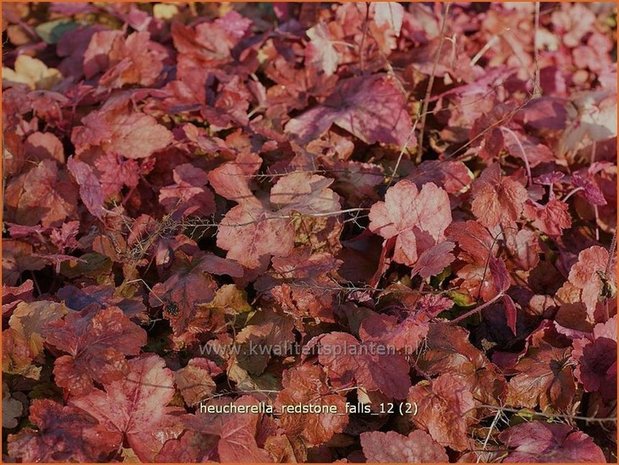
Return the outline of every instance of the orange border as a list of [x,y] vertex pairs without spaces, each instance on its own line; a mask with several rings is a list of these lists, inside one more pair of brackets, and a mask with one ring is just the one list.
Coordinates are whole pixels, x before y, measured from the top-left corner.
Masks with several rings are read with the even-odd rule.
[[[318,0],[307,0],[303,2],[292,2],[285,0],[272,0],[268,2],[264,2],[259,0],[231,0],[227,3],[329,3]],[[558,0],[558,2],[553,2],[546,0],[542,0],[542,3],[614,3],[619,10],[619,0],[608,2],[602,2],[594,0],[578,0],[574,2],[569,2],[565,0]],[[145,0],[136,0],[132,1],[124,0],[118,0],[115,2],[106,2],[109,3],[178,3],[171,0],[160,0],[156,2]],[[33,2],[26,0],[11,0],[13,1],[0,0],[0,5],[7,3],[51,3],[55,0],[37,0]],[[0,195],[0,219],[3,225],[4,199],[4,191]],[[507,3],[509,0],[476,0],[475,3]],[[615,439],[616,447],[615,453],[619,462],[619,430],[617,430]],[[368,3],[362,1],[354,0],[340,0],[334,3]],[[619,275],[619,260],[617,260],[617,250],[615,250],[615,261],[616,275]],[[88,1],[82,0],[63,0],[67,3],[89,3]],[[541,462],[513,462],[522,465],[537,465]],[[4,155],[0,159],[0,176],[3,177],[3,167]],[[422,3],[422,0],[406,0],[399,3]],[[615,43],[619,44],[619,35],[618,28],[615,29]],[[433,3],[457,3],[457,2],[445,0],[437,0]],[[534,3],[529,0],[513,0],[510,2],[525,3]],[[2,113],[2,89],[0,86],[0,116]],[[93,462],[79,462],[85,465],[98,465],[105,462],[91,463]],[[2,341],[2,332],[0,329],[0,352],[3,348]],[[184,462],[165,462],[174,465],[184,465]],[[0,238],[0,256],[3,257],[2,252],[3,242]],[[391,0],[370,0],[370,2],[386,2]],[[3,8],[0,8],[0,22],[3,18]],[[616,356],[619,362],[619,345],[618,343]],[[221,3],[209,0],[202,3]],[[4,130],[0,136],[0,141],[3,142]],[[619,161],[619,139],[618,137],[617,145]],[[311,465],[318,465],[317,463],[309,462],[305,462]],[[1,383],[3,374],[0,370],[0,381]],[[616,81],[619,89],[619,74]],[[0,282],[2,277],[2,270],[0,267]],[[617,324],[617,330],[619,334],[619,318]],[[617,390],[619,393],[619,379],[617,382]],[[619,91],[617,97],[618,108],[619,106]],[[186,3],[200,3],[193,0]],[[619,177],[616,182],[619,191]],[[3,457],[0,455],[0,463],[3,463]],[[24,462],[28,465],[35,465],[34,463]],[[1,435],[0,437],[0,445],[3,446]],[[0,58],[0,65],[1,67],[3,54]],[[2,392],[2,387],[0,383],[0,395]],[[2,412],[2,407],[0,404],[0,415]],[[619,198],[617,202],[617,207],[619,207]],[[619,131],[619,122],[617,128]]]

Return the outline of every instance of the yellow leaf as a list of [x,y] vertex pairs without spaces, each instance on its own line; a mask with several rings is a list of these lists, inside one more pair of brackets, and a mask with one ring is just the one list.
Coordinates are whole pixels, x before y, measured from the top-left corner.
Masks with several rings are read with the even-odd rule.
[[177,6],[173,4],[156,3],[153,8],[153,13],[154,17],[158,19],[165,20],[171,19],[178,14],[179,11]]
[[63,79],[61,74],[56,68],[49,68],[41,61],[27,55],[19,55],[15,62],[14,70],[3,67],[2,70],[4,80],[28,85],[31,89],[43,89],[48,90]]
[[63,304],[50,301],[38,301],[29,303],[23,302],[19,303],[15,309],[9,321],[9,326],[27,341],[31,352],[31,356],[35,358],[42,353],[44,340],[42,333],[44,329],[48,324],[61,318],[68,312],[67,307]]

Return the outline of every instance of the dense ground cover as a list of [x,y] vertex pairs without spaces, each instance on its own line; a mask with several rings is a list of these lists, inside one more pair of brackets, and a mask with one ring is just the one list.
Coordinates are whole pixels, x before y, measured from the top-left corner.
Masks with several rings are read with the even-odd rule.
[[[3,456],[5,461],[250,461],[259,462],[616,461],[616,280],[615,276],[616,180],[616,14],[614,4],[214,4],[3,4],[3,137],[4,145],[3,314]],[[288,406],[322,406],[323,414],[288,410]]]

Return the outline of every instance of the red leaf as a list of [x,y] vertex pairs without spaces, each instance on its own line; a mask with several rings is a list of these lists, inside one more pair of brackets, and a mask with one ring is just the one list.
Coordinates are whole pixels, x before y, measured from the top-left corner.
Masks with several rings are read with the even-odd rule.
[[190,164],[183,164],[174,168],[173,173],[175,184],[164,187],[160,190],[159,197],[160,203],[165,207],[168,212],[176,212],[185,216],[195,215],[200,216],[208,216],[215,212],[215,200],[211,191],[205,186],[207,182],[207,175],[205,171],[197,168]]
[[449,253],[455,248],[455,244],[453,242],[445,241],[426,250],[420,255],[418,260],[412,268],[412,277],[418,274],[424,278],[424,279],[440,273],[455,260],[454,254]]
[[541,250],[539,238],[534,232],[527,229],[521,229],[514,234],[514,231],[504,231],[505,241],[506,245],[514,260],[523,270],[532,270],[540,261],[540,256]]
[[217,235],[217,246],[227,251],[227,258],[235,260],[242,265],[250,269],[259,268],[262,257],[277,256],[285,256],[290,253],[294,245],[294,230],[290,227],[288,219],[278,219],[274,213],[265,209],[258,200],[245,202],[230,209],[220,223]]
[[432,323],[424,344],[427,349],[420,356],[417,361],[417,366],[425,373],[431,376],[440,375],[444,373],[458,373],[466,382],[475,400],[487,405],[500,405],[504,398],[506,387],[505,381],[497,367],[489,361],[486,355],[469,341],[469,333],[465,329],[444,323]]
[[364,432],[360,436],[363,453],[368,462],[407,463],[428,463],[449,462],[448,457],[444,448],[433,440],[431,436],[420,430],[416,430],[411,432],[407,437],[393,431],[383,432],[378,431],[372,432]]
[[476,221],[454,222],[446,229],[446,234],[449,239],[456,241],[461,251],[458,258],[470,263],[481,264],[485,264],[489,256],[494,255],[494,252],[498,247],[493,237],[487,229]]
[[92,78],[98,73],[103,71],[109,67],[109,59],[108,54],[111,48],[113,42],[117,39],[122,39],[123,33],[117,30],[107,30],[93,33],[90,39],[88,46],[84,52],[84,61],[83,65],[84,69],[84,73],[87,78]]
[[346,413],[346,400],[344,396],[332,392],[326,381],[326,376],[320,366],[304,364],[288,370],[283,373],[282,383],[283,389],[279,392],[275,406],[276,410],[283,405],[301,405],[336,406],[338,414],[313,414],[281,413],[281,425],[289,436],[302,437],[308,446],[320,445],[330,440],[335,434],[343,431],[348,422],[348,417]]
[[423,162],[414,169],[408,177],[412,181],[419,187],[429,182],[442,186],[447,193],[452,194],[458,194],[467,190],[473,180],[474,176],[464,163],[457,161],[428,160]]
[[196,253],[193,257],[186,259],[180,259],[174,266],[173,273],[164,283],[158,283],[153,287],[149,301],[150,305],[155,307],[164,306],[164,315],[170,319],[176,337],[190,329],[194,332],[200,332],[200,327],[194,327],[194,320],[197,305],[208,303],[214,298],[217,284],[210,274],[228,275],[234,277],[239,277],[243,275],[243,270],[237,263],[211,254]]
[[586,307],[587,319],[591,322],[595,321],[594,313],[598,302],[604,298],[603,292],[607,283],[614,283],[614,266],[609,268],[609,276],[605,276],[605,272],[609,258],[609,253],[605,248],[598,246],[592,246],[580,252],[578,256],[578,261],[572,267],[569,273],[568,280],[557,292],[557,298],[564,304],[582,303]]
[[3,284],[2,289],[2,316],[10,316],[12,310],[21,302],[30,302],[34,300],[33,293],[34,285],[33,281],[29,279],[18,286],[13,287]]
[[104,195],[99,180],[96,176],[94,170],[87,164],[72,157],[67,161],[67,167],[76,180],[79,186],[80,197],[88,210],[95,217],[100,219],[104,213],[103,202],[104,204]]
[[413,312],[399,323],[397,317],[372,313],[362,321],[359,331],[360,336],[364,342],[373,343],[387,347],[392,347],[398,350],[406,349],[406,353],[413,353],[418,347],[428,333],[430,319],[437,315],[421,310]]
[[586,337],[575,339],[573,343],[574,349],[571,356],[578,362],[574,373],[577,379],[587,392],[600,392],[604,400],[609,402],[616,398],[617,360],[614,356],[616,352],[617,328],[615,315],[605,323],[598,323],[593,329],[593,341]]
[[307,63],[314,65],[321,70],[327,75],[333,75],[337,69],[339,62],[339,56],[335,46],[335,41],[331,34],[328,26],[323,23],[319,23],[305,32],[310,39],[305,51],[305,58]]
[[187,366],[175,372],[175,382],[185,402],[189,406],[193,406],[214,393],[216,389],[216,385],[211,376],[212,369],[210,360],[203,358],[193,358],[188,362]]
[[91,415],[75,407],[62,405],[47,399],[35,399],[30,408],[30,420],[38,429],[25,428],[15,435],[8,435],[8,452],[10,457],[26,462],[96,462],[107,461],[116,450],[114,435],[104,430]]
[[489,231],[476,221],[468,221],[464,223],[453,223],[445,232],[450,239],[456,240],[461,250],[457,258],[469,263],[457,271],[458,277],[462,279],[460,286],[474,299],[480,297],[487,302],[500,293],[508,289],[511,283],[509,274],[503,260],[494,257],[498,246]]
[[503,295],[503,303],[505,315],[508,327],[512,332],[515,336],[517,334],[517,330],[516,326],[517,320],[517,310],[513,301],[508,295]]
[[121,31],[103,31],[94,33],[84,54],[84,72],[87,78],[91,78],[100,72],[104,72],[98,83],[102,85],[112,87],[121,87],[127,84],[138,84],[144,86],[150,86],[154,84],[163,70],[163,61],[167,56],[166,49],[159,44],[150,40],[148,32],[134,32],[125,38]]
[[126,186],[132,189],[138,185],[141,175],[144,174],[142,169],[136,160],[128,159],[114,153],[106,153],[95,159],[94,163],[98,171],[101,173],[99,178],[103,191],[104,197],[113,196],[119,194],[122,188]]
[[141,112],[132,110],[132,104],[123,96],[109,99],[101,109],[92,112],[82,119],[83,126],[79,126],[73,129],[71,138],[75,146],[78,155],[92,148],[97,147],[109,154],[118,154],[130,159],[136,159],[149,157],[154,153],[167,147],[173,140],[172,133],[159,123],[151,116]]
[[546,205],[542,206],[529,200],[524,206],[524,213],[526,217],[533,221],[533,225],[544,233],[553,236],[561,236],[564,229],[571,228],[572,222],[568,206],[565,202],[555,199],[551,199]]
[[518,182],[507,176],[502,175],[499,163],[494,163],[483,171],[481,175],[473,185],[473,193],[472,210],[475,215],[484,226],[493,227],[500,224],[511,225],[520,217],[524,204],[528,197],[527,190]]
[[572,176],[572,181],[575,187],[579,187],[583,189],[577,193],[582,195],[587,201],[593,205],[602,206],[607,204],[606,200],[602,192],[595,182],[596,181],[591,180],[586,177],[582,176],[576,173]]
[[5,239],[2,242],[3,249],[2,272],[3,284],[16,285],[23,271],[32,270],[39,270],[45,267],[45,262],[40,258],[33,256],[33,248],[31,244],[21,241]]
[[173,373],[165,367],[165,361],[154,354],[128,361],[128,374],[123,378],[112,382],[104,383],[104,391],[97,389],[84,396],[70,398],[70,404],[86,411],[98,420],[103,430],[114,438],[115,447],[120,447],[125,440],[141,461],[152,461],[167,440],[179,436],[183,429],[177,418],[171,415],[176,409],[167,406],[174,395]]
[[410,417],[417,427],[428,431],[434,440],[442,445],[459,451],[471,449],[471,439],[468,435],[469,426],[475,423],[475,403],[468,383],[460,376],[450,373],[444,373],[429,383],[425,381],[419,383],[411,388],[407,400],[417,404],[417,414]]
[[237,161],[225,163],[208,173],[208,179],[216,193],[228,199],[241,203],[244,201],[253,199],[253,195],[249,186],[250,176],[257,172],[262,162],[261,158],[253,154],[242,154],[237,155]]
[[308,343],[309,346],[317,345],[319,353],[318,360],[327,369],[329,379],[334,386],[343,387],[350,387],[356,384],[370,391],[378,390],[390,397],[403,400],[410,386],[409,365],[402,356],[387,352],[388,347],[382,346],[371,341],[361,343],[351,334],[340,332],[332,332],[318,337]]
[[612,355],[616,353],[617,347],[616,341],[606,338],[596,338],[592,343],[585,338],[581,338],[574,341],[574,350],[573,355],[577,362],[576,369],[574,373],[577,379],[583,386],[586,392],[600,392],[604,400],[609,401],[616,399],[617,363],[616,358]]
[[54,370],[57,384],[67,390],[70,394],[81,395],[93,389],[93,382],[106,383],[120,379],[127,375],[129,367],[124,355],[138,355],[141,347],[146,344],[146,332],[128,319],[118,307],[110,307],[94,313],[88,310],[71,313],[62,320],[49,324],[45,331],[47,344],[69,354],[56,359]]
[[504,462],[539,462],[543,463],[554,462],[582,462],[605,463],[606,459],[602,451],[589,436],[565,424],[549,423],[538,421],[528,422],[511,427],[499,435],[499,440],[511,450]]
[[40,222],[45,227],[60,224],[75,212],[77,201],[77,191],[73,184],[68,178],[66,171],[59,171],[55,162],[46,158],[29,171],[14,179],[7,186],[4,197],[6,212],[5,221],[13,222],[23,225],[34,225]]
[[293,211],[308,215],[335,212],[340,209],[339,195],[328,187],[333,183],[333,180],[319,175],[310,175],[306,173],[293,173],[279,179],[271,190],[270,197],[271,203],[279,208],[279,213],[283,215]]
[[509,380],[507,404],[520,408],[525,407],[534,409],[538,404],[543,411],[549,408],[563,411],[571,409],[576,389],[572,367],[569,363],[571,348],[556,348],[542,340],[537,347],[530,347],[526,355],[516,365],[514,369],[517,374]]
[[51,159],[63,164],[65,160],[64,148],[61,141],[53,133],[45,132],[34,132],[27,137],[24,147],[29,159],[40,161],[44,159]]
[[348,131],[366,143],[371,144],[377,142],[391,144],[412,146],[415,142],[411,126],[411,119],[406,104],[406,97],[390,76],[380,74],[367,77],[356,77],[340,81],[335,91],[324,103],[289,121],[285,131],[298,139],[299,143],[305,144],[319,137],[334,124]]
[[[188,427],[200,433],[219,436],[217,447],[220,462],[237,462],[250,463],[273,462],[269,453],[257,444],[257,436],[261,413],[209,413],[200,413],[190,419]],[[245,395],[234,401],[228,398],[221,398],[205,403],[205,407],[221,404],[233,404],[237,406],[257,406],[258,402],[253,396]]]

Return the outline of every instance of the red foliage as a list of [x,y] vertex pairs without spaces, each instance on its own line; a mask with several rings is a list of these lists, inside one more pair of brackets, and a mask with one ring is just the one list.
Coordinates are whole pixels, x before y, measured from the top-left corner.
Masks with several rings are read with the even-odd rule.
[[611,4],[353,3],[206,3],[3,4],[3,140],[4,144],[3,329],[3,459],[8,462],[88,461],[233,462],[525,462],[614,460],[616,447],[616,115],[615,12]]

